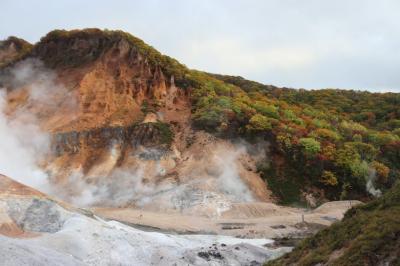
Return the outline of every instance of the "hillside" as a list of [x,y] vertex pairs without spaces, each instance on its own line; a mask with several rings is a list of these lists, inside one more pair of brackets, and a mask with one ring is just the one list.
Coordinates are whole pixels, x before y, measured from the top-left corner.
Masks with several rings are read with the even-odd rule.
[[[120,152],[115,161],[117,166],[129,165],[129,151],[139,144],[149,147],[163,148],[166,152],[176,149],[181,153],[190,146],[198,130],[204,130],[219,138],[233,140],[241,138],[257,146],[260,141],[266,142],[264,159],[255,163],[264,180],[278,202],[288,204],[304,202],[307,194],[317,202],[342,199],[366,199],[390,188],[399,177],[399,152],[400,143],[399,94],[388,93],[382,94],[355,91],[329,90],[306,91],[264,85],[237,77],[210,74],[189,69],[172,58],[163,55],[139,39],[124,32],[92,29],[70,31],[56,30],[45,36],[27,52],[2,67],[2,77],[9,77],[13,69],[27,61],[39,74],[49,68],[52,72],[52,85],[63,88],[48,94],[47,100],[51,105],[39,105],[28,102],[26,95],[27,81],[14,82],[8,78],[1,78],[0,84],[8,89],[8,113],[13,113],[22,105],[38,117],[41,128],[52,133],[56,155],[54,162],[58,169],[73,169],[82,164],[84,174],[90,173],[94,166],[93,155],[105,158],[105,148],[114,143],[121,143]],[[132,139],[139,139],[141,143],[132,144]],[[265,199],[267,194],[264,190],[261,197]],[[151,124],[145,121],[158,121]]]
[[398,154],[400,115],[400,93],[375,93],[360,91],[332,89],[310,90],[283,88],[262,84],[239,77],[211,74],[217,79],[240,87],[250,95],[258,95],[257,102],[252,102],[261,108],[262,99],[269,99],[269,104],[265,106],[262,114],[275,124],[263,132],[271,142],[273,160],[263,173],[271,187],[286,202],[298,199],[299,183],[306,182],[311,185],[321,188],[326,192],[328,197],[344,199],[348,197],[359,197],[365,182],[371,181],[384,191],[392,186],[399,177],[399,152]]
[[281,265],[392,265],[399,265],[400,261],[400,185],[399,183],[382,197],[367,204],[350,209],[345,215],[343,220],[334,224],[330,227],[319,232],[313,237],[303,240],[293,251],[274,261],[267,263],[268,266]]

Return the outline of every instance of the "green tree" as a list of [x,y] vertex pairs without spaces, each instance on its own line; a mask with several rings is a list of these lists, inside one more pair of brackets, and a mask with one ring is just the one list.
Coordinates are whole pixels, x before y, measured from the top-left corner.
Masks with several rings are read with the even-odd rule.
[[369,161],[369,162],[374,160],[378,154],[378,149],[377,149],[372,145],[367,143],[357,142],[348,142],[344,145],[347,145],[353,147],[357,152],[360,156],[360,159],[363,160]]
[[253,105],[254,108],[260,113],[265,116],[277,119],[279,118],[278,108],[275,106],[262,101],[256,101]]
[[304,150],[307,156],[315,156],[321,149],[320,143],[318,141],[311,137],[307,137],[309,138],[301,138],[299,141],[300,144]]
[[249,124],[245,127],[250,131],[263,131],[272,129],[272,126],[270,120],[266,117],[260,114],[254,114],[256,115],[252,116],[249,122]]
[[321,178],[321,183],[322,183],[326,185],[332,186],[336,186],[338,183],[338,181],[335,175],[335,174],[330,171],[323,171]]
[[338,141],[340,139],[340,135],[333,131],[325,128],[319,128],[312,132],[311,135],[312,137],[317,138],[322,140],[326,140],[334,142]]

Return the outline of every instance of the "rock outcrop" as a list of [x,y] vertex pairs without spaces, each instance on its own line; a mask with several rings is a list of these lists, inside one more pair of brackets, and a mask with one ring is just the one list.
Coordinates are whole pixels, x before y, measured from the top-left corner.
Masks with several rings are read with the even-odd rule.
[[0,41],[0,67],[3,67],[21,58],[31,50],[33,46],[25,40],[13,36],[3,41]]

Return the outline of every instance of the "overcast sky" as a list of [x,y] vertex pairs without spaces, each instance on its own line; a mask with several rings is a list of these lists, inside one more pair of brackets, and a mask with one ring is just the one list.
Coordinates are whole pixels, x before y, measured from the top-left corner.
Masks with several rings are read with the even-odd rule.
[[69,29],[93,27],[124,30],[140,38],[160,51],[177,59],[191,68],[225,74],[238,75],[267,84],[299,88],[342,88],[365,89],[377,91],[400,91],[400,0],[337,0],[333,1],[311,0],[152,0],[145,1],[61,0],[54,1],[48,0],[25,1],[15,0],[0,0],[0,40],[12,34],[34,43],[49,31],[55,29]]

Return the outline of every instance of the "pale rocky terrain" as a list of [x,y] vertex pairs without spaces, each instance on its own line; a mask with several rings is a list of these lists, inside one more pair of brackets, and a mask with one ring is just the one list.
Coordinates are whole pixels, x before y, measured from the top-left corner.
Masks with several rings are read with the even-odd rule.
[[35,190],[31,189],[0,175],[1,188],[0,201],[0,234],[0,254],[2,259],[0,265],[189,265],[260,265],[264,261],[278,256],[291,248],[268,249],[263,246],[274,241],[266,239],[245,239],[219,235],[191,235],[154,232],[145,231],[128,226],[115,221],[104,221],[86,210],[78,209],[57,201]]

